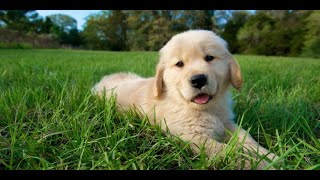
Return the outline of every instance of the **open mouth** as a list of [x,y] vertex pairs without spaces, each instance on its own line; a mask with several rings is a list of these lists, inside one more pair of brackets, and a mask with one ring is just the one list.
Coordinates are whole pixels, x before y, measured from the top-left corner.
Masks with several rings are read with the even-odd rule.
[[209,94],[200,93],[202,94],[199,94],[192,99],[191,101],[195,103],[201,105],[206,104],[214,97],[211,95],[207,95]]

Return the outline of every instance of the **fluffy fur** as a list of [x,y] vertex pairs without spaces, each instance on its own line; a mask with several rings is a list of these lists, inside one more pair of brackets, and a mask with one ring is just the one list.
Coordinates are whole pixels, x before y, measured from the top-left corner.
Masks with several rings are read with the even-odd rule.
[[[189,141],[194,152],[199,153],[200,147],[204,145],[206,154],[210,156],[214,155],[227,145],[225,143],[229,138],[225,130],[232,132],[237,131],[239,127],[233,121],[234,115],[232,109],[232,101],[229,89],[232,86],[239,90],[242,85],[242,79],[239,65],[228,51],[226,42],[211,31],[199,30],[191,30],[173,36],[169,42],[160,50],[160,59],[156,69],[156,73],[155,77],[147,78],[143,78],[137,75],[129,73],[119,73],[106,76],[97,84],[93,87],[92,91],[101,96],[104,91],[109,97],[111,88],[116,93],[118,104],[125,109],[130,108],[134,106],[147,114],[152,124],[155,122],[161,125],[165,131],[167,126],[171,133],[178,136],[186,141]],[[253,151],[258,151],[260,155],[265,155],[272,160],[276,156],[259,145],[244,129],[240,129],[239,142],[245,138],[245,152]],[[200,89],[190,86],[190,78],[197,74],[205,74],[208,79],[207,84]],[[205,104],[197,104],[193,100],[201,92],[213,98]],[[205,61],[204,57],[208,55],[215,57],[212,61]],[[268,163],[262,160],[257,169],[263,168]],[[176,66],[178,61],[182,61],[184,65],[181,67]],[[257,160],[259,156],[255,156]],[[246,168],[250,168],[248,164]]]

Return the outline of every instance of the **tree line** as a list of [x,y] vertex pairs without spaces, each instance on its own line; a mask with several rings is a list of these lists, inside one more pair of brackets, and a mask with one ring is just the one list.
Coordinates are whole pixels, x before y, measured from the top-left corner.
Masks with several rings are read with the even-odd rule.
[[215,32],[227,41],[229,45],[229,50],[233,53],[290,56],[303,56],[320,57],[320,11],[316,10],[258,10],[254,12],[244,11],[218,10],[113,10],[103,11],[87,16],[85,26],[81,31],[77,29],[77,21],[68,15],[58,14],[53,15],[42,18],[35,11],[25,10],[0,10],[0,29],[8,29],[35,36],[44,34],[49,36],[61,45],[66,45],[76,48],[96,50],[129,51],[157,51],[175,34],[191,29],[202,29],[211,30]]

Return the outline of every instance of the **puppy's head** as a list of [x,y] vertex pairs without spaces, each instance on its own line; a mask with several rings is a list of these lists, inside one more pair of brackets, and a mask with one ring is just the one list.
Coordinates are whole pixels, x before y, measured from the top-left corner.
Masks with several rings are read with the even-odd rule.
[[156,97],[160,97],[165,87],[166,91],[166,95],[170,98],[187,103],[196,108],[203,108],[207,107],[226,91],[230,84],[235,88],[239,90],[241,88],[242,82],[240,67],[228,51],[226,46],[226,42],[211,31],[201,30],[190,30],[174,36],[171,39],[160,51],[160,60],[158,65],[155,79],[154,94]]

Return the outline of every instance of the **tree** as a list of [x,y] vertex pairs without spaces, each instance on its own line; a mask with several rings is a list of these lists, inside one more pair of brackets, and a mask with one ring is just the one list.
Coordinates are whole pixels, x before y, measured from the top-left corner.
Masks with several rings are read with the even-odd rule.
[[27,32],[35,29],[35,24],[37,24],[41,18],[35,10],[0,10],[0,19],[2,23],[1,24],[7,28],[14,30],[16,30],[22,32]]
[[304,35],[306,32],[305,19],[310,15],[310,11],[302,10],[273,10],[268,12],[275,21],[275,26],[273,36],[270,38],[273,39],[273,47],[274,45],[276,50],[274,54],[275,55],[297,56],[300,55],[304,46],[303,42],[305,38]]
[[226,24],[232,17],[232,11],[230,10],[216,10],[212,11],[213,15],[212,16],[212,20],[214,25],[213,30],[218,34],[222,34],[222,33],[224,30]]
[[240,47],[239,43],[237,39],[237,35],[240,28],[243,27],[246,22],[250,16],[250,14],[246,11],[234,11],[232,12],[232,16],[229,20],[224,26],[224,29],[221,35],[223,39],[225,39],[228,43],[229,51],[232,53],[239,53],[240,51]]
[[101,50],[102,49],[108,49],[107,43],[106,40],[106,26],[105,26],[108,22],[107,17],[109,12],[105,11],[101,11],[100,13],[93,14],[87,17],[86,23],[84,29],[81,34],[85,44],[84,44],[86,48],[93,49]]
[[126,15],[120,10],[112,10],[108,18],[108,22],[107,26],[108,26],[107,36],[106,36],[111,50],[119,51],[122,50],[127,50],[127,43],[126,45],[127,38],[126,34],[127,32],[127,28]]
[[62,14],[54,14],[46,17],[49,18],[53,24],[59,28],[60,28],[61,31],[69,33],[68,32],[72,29],[78,28],[77,27],[77,21],[72,17],[68,15]]
[[314,10],[306,19],[304,22],[306,23],[306,27],[307,31],[305,35],[305,38],[303,52],[302,54],[303,56],[320,57],[320,11],[316,10]]
[[212,22],[214,11],[207,10],[191,11],[181,10],[177,11],[165,10],[134,10],[119,11],[113,10],[115,11],[104,11],[91,16],[87,18],[87,22],[83,32],[81,34],[85,42],[87,48],[94,49],[127,50],[127,49],[134,50],[154,50],[158,51],[173,35],[189,29],[205,29],[212,30],[214,26],[213,22]]
[[203,29],[212,30],[214,27],[212,20],[213,11],[207,10],[198,10],[194,11],[188,10],[153,10],[149,11],[124,11],[127,15],[128,29],[127,34],[128,40],[128,44],[131,50],[154,50],[158,51],[172,36],[183,31],[190,29]]
[[80,46],[81,40],[80,34],[77,28],[77,22],[73,17],[63,14],[55,14],[46,17],[46,20],[43,25],[44,29],[42,30],[47,31],[49,30],[50,33],[54,35],[55,39],[57,39],[58,40],[60,44],[76,46]]
[[161,49],[174,34],[174,32],[171,25],[172,21],[172,15],[173,15],[170,11],[166,10],[158,10],[156,11],[152,11],[153,17],[152,15],[152,20],[150,23],[148,34],[148,42],[147,40],[148,49],[151,50],[157,51]]
[[150,32],[152,28],[152,22],[154,18],[153,15],[152,11],[144,10],[127,10],[129,11],[124,11],[127,17],[127,31],[128,47],[132,50],[149,50],[149,44],[148,46],[149,36]]
[[257,11],[255,15],[250,16],[250,17],[243,27],[238,31],[237,37],[240,46],[239,47],[241,52],[248,53],[270,55],[292,56],[296,56],[300,54],[302,50],[304,39],[304,34],[306,33],[305,26],[303,21],[308,17],[309,12],[297,10],[298,11],[284,10],[279,11]]
[[256,15],[250,17],[245,24],[239,31],[237,35],[237,38],[239,42],[241,52],[253,54],[258,54],[273,55],[274,53],[274,49],[272,46],[272,42],[270,38],[272,37],[272,33],[274,29],[275,25],[275,21],[267,14],[261,11],[256,13]]
[[54,25],[50,18],[48,17],[46,17],[44,21],[42,23],[41,29],[41,33],[48,34],[52,33],[51,32],[51,28],[52,29]]
[[213,28],[212,16],[209,10],[197,10],[192,12],[193,14],[193,21],[191,27],[191,29],[199,29],[212,30]]
[[122,11],[118,10],[112,11],[103,11],[99,13],[91,15],[87,18],[87,22],[83,31],[82,36],[84,39],[86,46],[91,49],[105,49],[118,51],[119,50],[127,50],[127,45],[126,43],[127,39],[126,35],[127,31],[126,15]]

